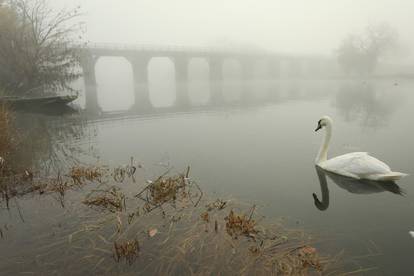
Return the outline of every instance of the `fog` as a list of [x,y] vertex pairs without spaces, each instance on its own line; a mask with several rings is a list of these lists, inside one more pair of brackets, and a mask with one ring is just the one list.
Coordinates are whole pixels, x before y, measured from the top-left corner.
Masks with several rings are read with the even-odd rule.
[[[256,1],[216,0],[206,1],[184,0],[171,1],[151,0],[78,0],[74,1],[56,0],[52,4],[59,8],[71,8],[79,5],[83,13],[82,19],[85,23],[84,40],[89,43],[146,44],[163,46],[168,45],[227,48],[258,48],[281,53],[296,54],[316,54],[333,58],[341,42],[348,34],[360,34],[369,26],[382,23],[387,23],[398,32],[398,46],[388,58],[390,62],[408,64],[414,62],[414,57],[410,49],[414,47],[414,32],[411,13],[414,9],[414,2],[399,0],[378,0],[350,1],[342,0],[288,1],[270,0]],[[100,104],[104,110],[128,109],[132,105],[133,97],[132,73],[129,63],[121,58],[108,58],[102,57],[97,64],[96,70]],[[150,96],[152,104],[157,107],[171,105],[175,100],[174,73],[173,64],[166,58],[156,58],[150,61],[148,71]],[[202,60],[189,62],[189,97],[194,105],[206,103],[208,99],[208,65]],[[240,79],[240,68],[230,60],[226,60],[223,66],[224,78],[230,81]],[[224,95],[228,99],[236,99],[241,83],[227,83],[223,85]],[[264,71],[258,65],[255,72]],[[114,94],[114,89],[120,92]]]
[[[7,104],[0,104],[0,257],[0,275],[34,274],[39,275],[255,275],[413,275],[414,151],[414,55],[414,1],[404,0],[46,0],[23,0],[0,6],[0,43],[0,99]],[[45,13],[41,4],[29,12],[22,3],[47,3],[53,9]],[[68,17],[68,21],[52,17],[65,7]],[[78,32],[79,20],[85,23],[83,35]]]
[[188,0],[165,1],[157,0],[78,0],[74,1],[55,0],[55,5],[70,7],[81,4],[87,29],[86,39],[93,42],[103,42],[137,44],[183,45],[187,46],[226,45],[251,45],[282,52],[331,54],[345,35],[363,30],[366,26],[385,21],[397,29],[405,51],[414,45],[414,30],[412,26],[412,12],[414,8],[414,2],[403,0],[370,0],[356,1],[338,0],[292,1],[268,0],[257,1],[251,0],[212,0],[208,1]]

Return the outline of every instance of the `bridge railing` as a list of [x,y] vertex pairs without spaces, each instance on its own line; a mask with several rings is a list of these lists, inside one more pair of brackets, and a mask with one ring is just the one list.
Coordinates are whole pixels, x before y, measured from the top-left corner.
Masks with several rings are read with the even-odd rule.
[[331,60],[331,57],[327,56],[312,54],[296,54],[270,51],[263,49],[233,47],[229,46],[216,47],[198,46],[168,45],[142,44],[132,44],[110,43],[90,43],[92,42],[81,45],[83,46],[75,46],[73,47],[89,50],[124,51],[160,52],[167,52],[203,54],[207,55],[212,54],[237,55],[243,56],[247,55],[268,57],[269,56],[288,59],[306,59],[327,60],[325,61]]
[[241,49],[230,47],[206,47],[175,45],[165,45],[143,44],[130,44],[108,43],[88,43],[81,47],[87,49],[104,50],[108,50],[131,51],[150,51],[167,52],[206,53],[222,53],[259,54],[264,54],[269,52],[264,50],[250,49]]

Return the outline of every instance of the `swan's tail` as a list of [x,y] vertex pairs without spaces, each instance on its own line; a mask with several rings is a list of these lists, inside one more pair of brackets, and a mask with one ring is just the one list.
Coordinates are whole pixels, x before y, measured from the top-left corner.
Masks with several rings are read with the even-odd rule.
[[379,175],[378,176],[377,180],[382,181],[394,181],[399,180],[404,177],[408,175],[408,174],[403,173],[399,172],[390,172],[390,173]]

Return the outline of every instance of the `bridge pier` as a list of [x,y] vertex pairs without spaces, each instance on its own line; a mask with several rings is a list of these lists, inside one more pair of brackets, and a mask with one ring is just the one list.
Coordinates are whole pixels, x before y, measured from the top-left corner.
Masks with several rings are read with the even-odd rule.
[[224,102],[223,95],[222,87],[223,75],[223,60],[220,58],[210,58],[209,61],[209,68],[210,90],[210,104],[215,105],[220,105]]
[[177,107],[184,107],[188,106],[190,102],[188,94],[188,59],[185,57],[177,57],[175,58],[174,59],[175,73],[176,85],[176,101],[175,103]]
[[281,77],[281,64],[280,60],[277,59],[269,61],[269,71],[268,69],[269,75],[269,79],[274,80],[272,79],[277,79]]
[[308,68],[307,66],[308,71],[308,75],[311,77],[315,78],[319,78],[323,77],[322,66],[321,61],[317,60],[309,60],[308,63]]
[[150,57],[144,56],[138,56],[136,57],[129,57],[128,59],[132,66],[134,86],[134,104],[132,108],[136,110],[145,111],[152,108],[152,107],[149,95],[148,76],[148,64],[150,60]]
[[293,78],[298,78],[302,77],[303,73],[301,60],[294,58],[289,60],[288,77]]
[[85,90],[85,101],[86,99],[85,107],[86,111],[90,113],[100,113],[101,109],[98,102],[97,91],[97,85],[96,78],[95,67],[98,57],[93,56],[93,55],[88,53],[84,53],[81,59],[80,65],[81,65],[83,71]]
[[302,77],[305,79],[307,79],[315,77],[317,74],[316,75],[316,70],[314,70],[313,60],[309,59],[303,59],[302,62]]
[[253,83],[252,82],[254,78],[254,67],[255,63],[254,60],[250,59],[246,59],[241,62],[243,89],[241,95],[241,103],[245,103],[249,102],[252,98],[253,87]]

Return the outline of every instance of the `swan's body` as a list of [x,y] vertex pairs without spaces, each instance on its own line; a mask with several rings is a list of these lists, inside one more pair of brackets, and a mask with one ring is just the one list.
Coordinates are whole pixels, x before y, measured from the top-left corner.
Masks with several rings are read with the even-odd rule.
[[327,159],[327,154],[332,133],[332,119],[325,115],[318,123],[318,127],[316,131],[325,126],[326,132],[325,137],[315,161],[316,165],[327,171],[356,179],[365,179],[377,181],[391,181],[398,180],[407,175],[399,172],[393,172],[388,165],[364,152],[357,152],[345,154],[331,159]]
[[388,165],[365,152],[354,152],[346,154],[318,163],[318,166],[328,171],[357,179],[379,180],[388,181],[397,180],[406,175],[398,172],[392,172]]

